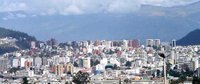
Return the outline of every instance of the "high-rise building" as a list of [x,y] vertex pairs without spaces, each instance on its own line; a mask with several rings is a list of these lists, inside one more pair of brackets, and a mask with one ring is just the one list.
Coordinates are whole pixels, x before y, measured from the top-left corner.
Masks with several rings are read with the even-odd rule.
[[33,58],[26,58],[25,65],[26,70],[27,69],[32,67],[33,65]]
[[100,41],[98,40],[97,39],[94,43],[94,46],[99,46],[100,45]]
[[153,46],[159,47],[161,43],[160,40],[161,39],[154,39],[153,42]]
[[193,58],[192,58],[194,65],[194,70],[198,69],[199,67],[199,58],[195,57]]
[[32,62],[27,60],[26,62],[25,60],[25,67],[26,69],[31,68],[33,64],[32,63]]
[[91,61],[89,57],[85,58],[81,58],[79,61],[79,66],[81,67],[90,68],[91,66],[91,62],[89,61]]
[[128,47],[132,47],[134,45],[132,43],[134,42],[132,40],[128,40]]
[[123,47],[127,48],[128,46],[128,41],[127,40],[123,40]]
[[31,49],[35,49],[36,47],[36,42],[35,41],[31,41]]
[[154,42],[154,40],[152,39],[147,39],[146,42],[146,46],[151,47],[153,46]]
[[47,45],[54,47],[56,47],[58,45],[58,41],[55,39],[54,38],[50,39],[48,42],[47,40]]
[[66,65],[65,63],[64,69],[65,67],[64,71],[65,70],[64,72],[66,73],[70,73],[70,74],[74,73],[74,67],[72,63],[67,63]]
[[57,75],[62,75],[64,71],[63,65],[61,64],[57,65],[55,65],[54,68],[54,73]]
[[140,46],[140,41],[137,39],[136,39],[132,41],[132,47],[135,48],[139,48]]
[[6,71],[8,68],[8,59],[2,58],[0,58],[0,72]]
[[160,40],[161,39],[147,39],[146,42],[146,46],[151,47],[156,46],[154,47],[159,47],[161,43]]
[[78,42],[74,41],[71,43],[71,44],[73,48],[78,48]]
[[12,67],[18,67],[19,65],[19,59],[17,58],[13,58],[12,61]]
[[42,65],[42,58],[38,56],[34,58],[33,62],[34,66],[39,67]]
[[172,44],[171,45],[172,47],[176,47],[176,40],[172,40]]
[[48,58],[46,57],[42,57],[42,65],[44,66],[48,65]]
[[19,64],[21,68],[22,67],[25,67],[25,63],[26,59],[22,57],[21,56]]

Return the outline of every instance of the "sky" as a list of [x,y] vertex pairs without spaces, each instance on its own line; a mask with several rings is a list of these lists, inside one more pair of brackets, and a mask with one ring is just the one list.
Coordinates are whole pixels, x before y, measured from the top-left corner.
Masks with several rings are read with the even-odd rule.
[[[4,20],[15,18],[21,18],[38,16],[61,15],[74,15],[93,14],[103,13],[106,14],[127,14],[136,12],[139,10],[140,10],[141,5],[148,5],[165,7],[169,7],[185,5],[193,3],[198,1],[200,0],[0,0],[0,13],[8,13],[7,16],[1,17]],[[17,12],[19,11],[24,13],[14,13],[12,12]]]
[[[61,41],[72,40],[79,40],[102,39],[129,39],[136,38],[144,40],[148,38],[154,38],[167,39],[167,41],[174,39],[180,39],[189,32],[197,28],[200,28],[200,18],[199,20],[200,8],[199,3],[193,6],[189,5],[200,1],[200,0],[0,0],[0,27],[8,28],[14,30],[21,31],[29,34],[30,35],[34,36],[40,40],[45,41],[53,37]],[[174,32],[174,30],[181,30]],[[164,33],[167,31],[168,33]]]

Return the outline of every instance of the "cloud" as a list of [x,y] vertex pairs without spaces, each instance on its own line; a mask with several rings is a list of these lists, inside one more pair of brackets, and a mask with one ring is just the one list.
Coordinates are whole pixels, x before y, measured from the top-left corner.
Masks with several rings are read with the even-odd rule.
[[10,2],[12,3],[6,2],[4,2],[0,4],[0,12],[8,12],[21,11],[26,11],[27,7],[26,3],[18,2]]
[[165,16],[166,15],[165,12],[157,11],[153,12],[152,11],[151,16]]
[[176,6],[190,4],[198,1],[200,0],[141,0],[141,4],[144,4],[156,6],[169,7],[171,7]]
[[[0,3],[0,12],[11,12],[22,11],[31,16],[34,15],[34,16],[41,15],[52,15],[56,14],[63,15],[77,15],[84,14],[103,13],[133,13],[140,9],[140,7],[142,4],[149,5],[166,7],[170,7],[175,6],[184,5],[188,4],[193,3],[200,0],[1,0]],[[20,17],[24,17],[25,16],[17,15]]]
[[23,18],[27,17],[27,15],[20,13],[8,13],[7,16],[1,18],[4,20],[14,19],[19,18]]
[[114,0],[116,1],[112,1],[112,3],[110,3],[107,9],[107,12],[114,13],[130,13],[134,12],[140,8],[140,4],[139,1],[135,0],[136,1],[130,0],[122,0],[124,1],[120,0]]

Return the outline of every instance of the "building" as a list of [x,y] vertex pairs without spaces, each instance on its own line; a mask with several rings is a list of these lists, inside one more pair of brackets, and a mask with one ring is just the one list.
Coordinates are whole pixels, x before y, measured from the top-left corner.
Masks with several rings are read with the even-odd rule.
[[27,69],[32,67],[33,65],[33,58],[26,58],[25,65],[26,70]]
[[200,67],[198,68],[197,68],[194,74],[196,77],[200,77]]
[[194,65],[194,70],[197,70],[199,67],[199,58],[193,57],[195,58],[192,58]]
[[125,48],[129,47],[128,46],[128,41],[127,40],[123,40],[123,45],[121,45]]
[[31,68],[33,64],[32,63],[31,61],[25,61],[25,67],[26,69]]
[[140,41],[136,39],[132,41],[132,47],[135,48],[139,48],[140,46]]
[[20,66],[19,63],[20,62],[18,58],[13,58],[12,61],[12,67],[16,67]]
[[59,57],[59,63],[64,63],[65,64],[69,62],[70,62],[70,58],[66,56],[61,56],[63,57]]
[[161,43],[160,40],[161,39],[154,39],[153,42],[153,46],[159,47]]
[[[137,39],[133,40],[129,40],[128,43],[128,47],[139,48],[140,46],[140,41]],[[124,42],[123,43],[124,45]]]
[[0,72],[6,71],[8,67],[8,59],[2,58],[0,58]]
[[48,42],[47,40],[47,45],[54,47],[56,47],[58,45],[58,41],[55,39],[54,38],[50,39]]
[[42,58],[38,56],[36,57],[35,57],[33,61],[33,65],[36,67],[40,67],[42,64]]
[[44,66],[48,65],[48,58],[46,57],[42,57],[42,65]]
[[64,70],[65,73],[70,73],[70,74],[74,73],[74,65],[71,63],[67,63],[68,64],[65,64],[64,68],[65,72]]
[[54,68],[54,73],[57,75],[62,75],[64,73],[64,69],[62,64],[57,64],[59,65],[55,65]]
[[28,72],[28,76],[31,77],[35,76],[34,75],[34,72],[35,71],[31,70],[26,71]]
[[26,59],[22,57],[21,56],[19,63],[20,67],[25,67],[25,63]]
[[151,47],[154,45],[154,40],[152,39],[147,39],[146,42],[146,46]]
[[171,45],[172,47],[176,47],[176,40],[172,40],[172,44]]
[[151,47],[155,46],[153,47],[159,47],[161,43],[160,39],[147,39],[146,42],[146,46]]
[[94,46],[99,46],[100,45],[100,41],[98,40],[97,39],[94,43]]
[[86,58],[81,58],[79,61],[79,67],[81,67],[90,68],[91,66],[90,58],[88,57]]
[[31,49],[35,49],[36,47],[36,42],[35,41],[31,41]]

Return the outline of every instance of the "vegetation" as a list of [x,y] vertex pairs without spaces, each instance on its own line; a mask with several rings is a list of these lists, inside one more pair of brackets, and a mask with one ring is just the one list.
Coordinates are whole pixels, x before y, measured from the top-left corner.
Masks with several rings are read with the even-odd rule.
[[130,68],[132,66],[132,62],[131,61],[127,61],[125,65],[126,67]]
[[124,81],[125,84],[131,84],[131,82],[132,84],[131,79],[126,78]]
[[0,26],[0,38],[11,37],[16,39],[17,41],[15,43],[16,46],[8,45],[0,45],[0,54],[8,53],[11,52],[21,49],[26,49],[30,48],[30,45],[31,41],[36,41],[36,38],[32,36],[29,36],[28,34],[21,32],[8,29],[2,28]]
[[12,52],[18,50],[18,48],[12,46],[2,45],[0,47],[0,54],[3,54],[8,52]]
[[193,77],[193,79],[192,84],[200,84],[200,78],[198,77]]
[[23,84],[28,84],[28,80],[27,77],[24,77],[23,80]]
[[[176,77],[180,77],[179,78],[178,80],[172,80],[171,79],[170,84],[176,84],[183,83],[187,78],[185,77],[192,77],[193,76],[193,72],[188,69],[186,69],[186,71],[179,72],[172,70],[169,71],[169,75]],[[193,84],[194,84],[194,83],[193,82]],[[198,82],[198,84],[199,84],[199,83]]]
[[89,78],[89,74],[88,73],[79,71],[76,75],[75,73],[75,77],[74,75],[73,78],[72,82],[74,82],[76,84],[85,84],[89,83],[90,79]]
[[12,73],[16,73],[19,69],[20,71],[20,67],[16,67],[18,68],[14,67],[10,69],[9,72]]

